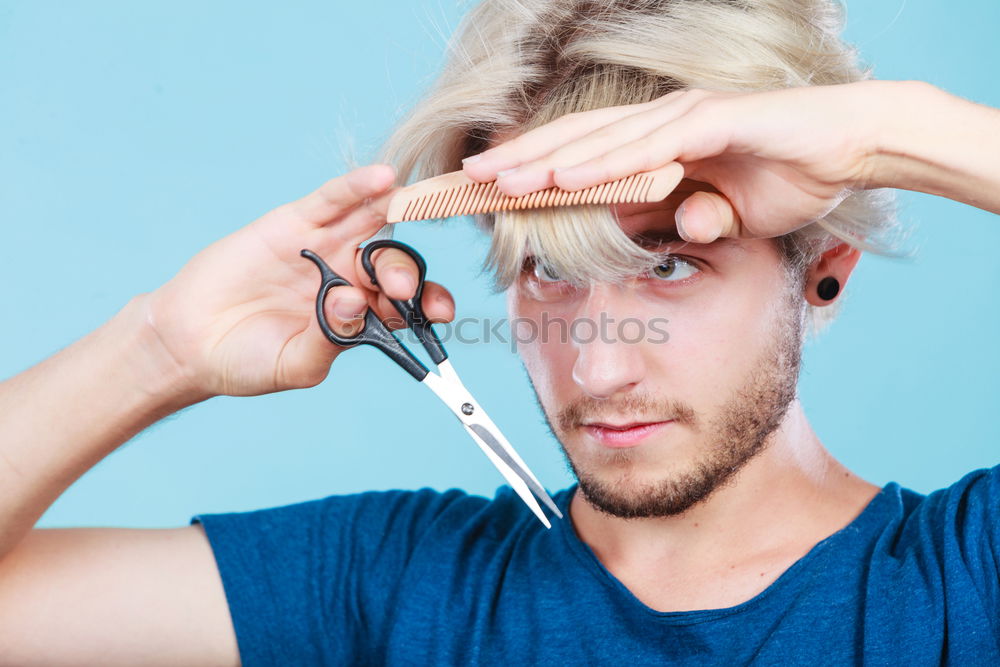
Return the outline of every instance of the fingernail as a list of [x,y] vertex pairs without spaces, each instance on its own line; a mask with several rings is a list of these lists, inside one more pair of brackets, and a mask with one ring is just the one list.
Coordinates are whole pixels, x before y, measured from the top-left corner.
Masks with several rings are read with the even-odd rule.
[[682,218],[684,217],[684,213],[686,206],[686,201],[675,211],[675,221],[679,237],[687,241],[691,241],[684,228]]
[[508,169],[502,170],[498,172],[498,177],[504,177],[517,171],[519,167],[513,167]]
[[361,318],[361,312],[365,305],[364,301],[353,299],[343,299],[335,302],[333,306],[333,312],[340,320],[351,320]]
[[477,154],[462,159],[463,164],[473,164],[481,160],[483,154]]

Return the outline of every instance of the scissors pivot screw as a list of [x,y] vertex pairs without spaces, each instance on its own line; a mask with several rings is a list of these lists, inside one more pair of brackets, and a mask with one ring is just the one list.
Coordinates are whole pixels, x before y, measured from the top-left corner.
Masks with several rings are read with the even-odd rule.
[[473,405],[469,403],[464,403],[461,407],[462,413],[467,416],[472,415],[474,411]]

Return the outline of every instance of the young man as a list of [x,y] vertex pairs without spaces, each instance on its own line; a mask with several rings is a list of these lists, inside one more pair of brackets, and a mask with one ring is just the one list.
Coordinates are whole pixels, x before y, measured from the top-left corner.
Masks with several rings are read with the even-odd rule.
[[[671,323],[668,343],[538,339],[520,348],[535,390],[580,484],[555,495],[567,518],[546,532],[511,492],[490,500],[454,492],[386,492],[337,497],[254,513],[206,516],[190,527],[161,531],[97,529],[30,530],[41,513],[76,478],[134,434],[172,412],[215,395],[250,395],[316,385],[341,351],[327,343],[314,320],[315,269],[298,258],[299,248],[311,247],[358,287],[337,289],[328,302],[329,319],[346,335],[367,308],[392,316],[358,268],[358,246],[381,227],[395,172],[385,164],[360,168],[265,216],[201,252],[164,287],[136,297],[106,325],[41,364],[0,385],[0,661],[9,664],[334,664],[657,663],[993,663],[1000,660],[1000,468],[975,472],[927,498],[892,483],[879,490],[832,459],[812,431],[794,394],[803,332],[835,303],[865,245],[886,227],[872,216],[877,188],[894,187],[932,193],[1000,213],[1000,112],[960,100],[926,84],[845,80],[855,76],[826,53],[824,71],[799,57],[816,51],[825,3],[774,1],[752,8],[713,2],[539,3],[518,14],[513,0],[484,3],[468,20],[457,62],[496,69],[503,82],[528,77],[494,102],[509,115],[502,118],[447,86],[490,82],[455,69],[401,128],[411,152],[393,159],[402,175],[420,160],[442,172],[492,145],[464,169],[516,195],[553,184],[573,189],[677,161],[690,179],[664,203],[531,214],[482,221],[493,233],[492,263],[508,292],[511,315],[532,320],[666,317]],[[761,73],[774,84],[777,51],[827,85],[737,93],[720,84],[707,93],[707,72],[744,82]],[[606,64],[633,42],[673,63],[700,47],[695,74],[666,76],[656,62]],[[377,256],[381,287],[394,298],[412,295],[415,268],[397,253]],[[455,310],[444,287],[428,284],[423,303],[430,316],[447,321]],[[459,99],[482,120],[434,118],[432,101]],[[531,60],[540,70],[505,66],[498,53]],[[683,36],[675,54],[648,36]],[[732,36],[701,47],[697,30]],[[232,266],[254,266],[253,274],[233,276]],[[798,82],[790,65],[782,82]]]

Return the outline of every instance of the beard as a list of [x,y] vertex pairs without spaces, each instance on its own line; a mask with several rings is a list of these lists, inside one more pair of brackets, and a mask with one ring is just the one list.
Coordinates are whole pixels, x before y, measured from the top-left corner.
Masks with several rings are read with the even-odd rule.
[[[716,416],[704,424],[692,407],[680,401],[663,399],[650,394],[631,393],[612,399],[579,398],[550,416],[539,402],[550,430],[559,442],[567,464],[587,502],[599,511],[615,517],[627,519],[676,516],[706,499],[716,490],[733,481],[740,470],[767,447],[769,436],[781,425],[788,407],[795,398],[802,351],[803,311],[801,303],[786,297],[779,307],[773,336],[742,382],[732,393]],[[585,421],[599,421],[603,415],[626,415],[636,417],[635,421],[652,422],[670,420],[704,434],[698,447],[699,457],[684,471],[650,482],[639,482],[630,470],[641,464],[638,450],[619,449],[602,452],[598,462],[575,461],[565,445],[566,435],[581,427]],[[623,471],[612,479],[602,469]]]

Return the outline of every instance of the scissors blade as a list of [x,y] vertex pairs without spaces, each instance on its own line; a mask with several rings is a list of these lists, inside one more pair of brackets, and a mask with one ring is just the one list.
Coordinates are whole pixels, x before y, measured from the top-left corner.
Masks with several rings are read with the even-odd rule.
[[562,513],[507,440],[460,380],[449,360],[445,360],[438,364],[439,375],[430,372],[423,381],[449,408],[462,423],[473,438],[515,490],[548,528],[548,523],[535,501],[535,495],[559,518],[563,518]]
[[522,500],[542,523],[547,528],[551,528],[551,524],[538,503],[535,497],[522,476],[515,467],[510,465],[510,459],[488,432],[482,431],[491,442],[482,438],[475,428],[482,429],[479,425],[462,424],[468,433],[512,487]]
[[473,418],[468,417],[456,411],[456,415],[465,424],[480,423],[495,438],[494,440],[507,455],[516,462],[516,468],[526,482],[530,482],[533,489],[537,489],[536,493],[556,515],[562,518],[562,514],[543,488],[541,484],[486,412],[475,400],[464,386],[448,359],[437,365],[443,382],[460,389],[465,396],[465,400],[474,407]]
[[560,518],[563,518],[562,513],[537,480],[523,464],[514,459],[515,454],[512,447],[505,447],[487,428],[480,424],[468,424],[467,427],[483,440],[486,444],[497,456],[501,460],[519,476],[529,490],[539,499],[555,514]]

